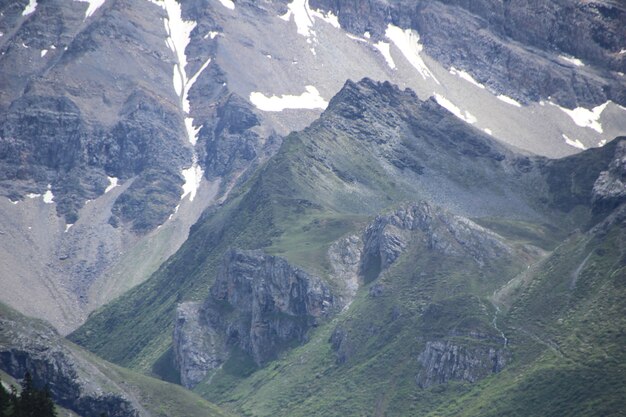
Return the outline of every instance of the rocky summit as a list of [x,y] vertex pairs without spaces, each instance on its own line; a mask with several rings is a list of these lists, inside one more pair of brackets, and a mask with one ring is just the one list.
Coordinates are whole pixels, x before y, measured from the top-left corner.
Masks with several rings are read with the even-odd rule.
[[[626,5],[615,0],[417,0],[13,0],[0,4],[0,416],[17,416],[34,388],[64,416],[489,416],[618,416],[626,409],[625,305],[626,244]],[[10,387],[31,385],[22,395]]]

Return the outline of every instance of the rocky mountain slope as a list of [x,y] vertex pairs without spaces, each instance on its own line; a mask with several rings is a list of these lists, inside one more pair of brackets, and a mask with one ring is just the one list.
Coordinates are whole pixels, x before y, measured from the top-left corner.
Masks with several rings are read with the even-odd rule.
[[63,339],[50,325],[42,321],[26,318],[10,308],[0,305],[2,316],[0,320],[0,368],[15,379],[22,379],[26,371],[30,372],[36,385],[48,384],[54,402],[79,416],[105,415],[118,417],[161,416],[223,416],[227,414],[211,404],[176,386],[136,374],[95,357]]
[[[1,300],[26,313],[52,321],[64,334],[77,327],[94,310],[149,277],[183,242],[204,208],[220,203],[234,184],[276,151],[282,136],[305,127],[318,117],[347,79],[389,80],[413,90],[423,100],[431,97],[462,120],[499,140],[531,152],[553,157],[604,144],[626,131],[624,103],[624,7],[614,2],[555,3],[551,2],[442,2],[433,0],[356,3],[318,1],[186,1],[164,0],[48,1],[23,0],[0,3],[0,110],[0,207],[2,211],[2,279],[11,290]],[[538,13],[546,17],[531,27],[524,22]],[[36,304],[21,295],[29,292]]]
[[[110,360],[147,372],[163,372],[163,364],[180,373],[180,382],[213,401],[234,406],[236,411],[258,415],[354,414],[374,408],[393,415],[433,412],[444,394],[455,399],[474,387],[513,367],[529,366],[536,357],[520,357],[528,340],[512,340],[499,316],[501,307],[492,297],[543,260],[567,234],[582,226],[587,229],[624,204],[620,196],[605,206],[597,193],[608,196],[621,175],[623,137],[601,148],[555,160],[515,152],[459,120],[434,100],[420,101],[412,91],[366,79],[357,83],[347,82],[319,119],[304,131],[287,136],[278,152],[218,210],[205,213],[179,252],[151,279],[93,316],[70,338]],[[294,269],[327,287],[336,309],[312,308],[299,279],[288,278]],[[316,304],[327,290],[312,293]],[[285,266],[278,275],[273,266],[277,262]]]

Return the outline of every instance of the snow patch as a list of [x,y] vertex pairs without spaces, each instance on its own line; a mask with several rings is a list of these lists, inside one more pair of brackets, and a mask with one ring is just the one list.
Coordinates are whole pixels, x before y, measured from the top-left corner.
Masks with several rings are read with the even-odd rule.
[[443,96],[437,93],[433,93],[436,100],[438,104],[446,109],[453,114],[458,118],[470,124],[473,124],[477,122],[477,118],[467,111],[464,112],[460,109],[449,100]]
[[219,36],[219,32],[214,31],[210,31],[202,38],[205,39],[206,39],[210,37],[210,39],[214,39],[218,34]]
[[37,193],[29,193],[25,196],[28,198],[33,199],[40,197],[41,197],[41,194]]
[[498,95],[497,98],[503,102],[508,103],[506,104],[512,105],[518,107],[522,107],[522,105],[518,102],[512,98],[505,95]]
[[56,46],[55,45],[51,45],[50,48],[50,49],[55,50],[56,48]]
[[109,182],[109,184],[106,188],[104,192],[105,194],[112,190],[113,189],[118,186],[118,178],[114,177],[107,177]]
[[54,196],[51,190],[51,186],[52,185],[48,184],[47,189],[43,196],[43,202],[47,204],[50,204],[54,203]]
[[484,132],[490,135],[494,135],[493,134],[492,130],[488,128],[484,128],[484,130],[483,128]]
[[418,33],[411,29],[402,30],[402,29],[389,23],[387,27],[385,34],[395,45],[402,53],[409,62],[420,74],[424,79],[431,78],[438,84],[440,83],[428,68],[422,59],[419,53],[423,50],[423,46],[419,42],[420,37]]
[[617,54],[621,55],[626,54],[626,49],[623,49]]
[[385,42],[381,41],[373,45],[377,50],[379,50],[385,59],[388,65],[391,69],[396,69],[396,65],[390,53],[390,44]]
[[366,31],[364,34],[364,36],[366,39],[370,39],[371,37],[371,36],[370,32]]
[[[292,17],[296,25],[297,31],[298,34],[307,38],[307,43],[312,44],[318,42],[316,38],[316,33],[313,29],[316,19],[319,19],[327,23],[336,28],[341,28],[338,19],[338,17],[331,12],[325,13],[320,10],[315,10],[310,8],[308,0],[294,0],[287,5],[288,11],[283,15],[279,16],[280,19],[289,22]],[[314,48],[310,48],[312,53],[315,54]]]
[[584,66],[584,64],[580,59],[572,57],[565,56],[563,55],[559,55],[559,58],[563,60],[576,66],[580,67]]
[[67,233],[74,224],[66,224],[65,228],[64,233]]
[[607,140],[605,139],[603,139],[599,141],[598,146],[599,147],[603,147],[605,144],[606,146]]
[[44,49],[42,49],[40,54],[42,58],[47,54],[48,50]]
[[19,203],[19,200],[15,200],[15,201],[9,199],[9,202],[10,200],[11,204],[16,205]]
[[274,112],[278,112],[287,109],[325,109],[328,104],[321,96],[318,90],[313,85],[308,85],[305,92],[298,96],[292,95],[285,95],[277,96],[273,95],[269,97],[259,92],[252,92],[250,95],[250,101],[259,109],[263,111]]
[[452,75],[456,75],[465,80],[478,87],[485,90],[485,86],[477,81],[468,73],[462,70],[456,69],[455,67],[451,67],[449,71]]
[[605,102],[605,103],[595,107],[591,110],[586,108],[578,107],[572,110],[561,107],[553,103],[549,103],[556,106],[568,115],[574,122],[577,126],[590,128],[600,133],[604,132],[599,120],[603,111],[604,111],[610,101]]
[[219,1],[222,5],[228,9],[233,10],[235,9],[235,5],[233,1],[231,0],[219,0]]
[[203,170],[199,165],[197,161],[197,157],[194,153],[193,159],[192,166],[182,171],[182,175],[184,179],[183,189],[183,193],[180,200],[182,200],[187,196],[189,196],[189,202],[193,201],[195,197],[203,176]]
[[22,43],[22,47],[23,47],[27,49],[30,47],[28,46],[24,43]]
[[585,150],[586,148],[583,143],[578,140],[579,139],[574,140],[570,139],[567,135],[563,134],[562,135],[563,139],[564,139],[566,144],[582,150]]
[[37,5],[37,0],[29,0],[29,2],[24,9],[22,13],[22,16],[26,16],[31,14],[35,12]]
[[90,3],[85,13],[85,15],[84,19],[86,19],[94,14],[97,10],[99,8],[105,3],[105,0],[75,0],[73,1],[84,2]]

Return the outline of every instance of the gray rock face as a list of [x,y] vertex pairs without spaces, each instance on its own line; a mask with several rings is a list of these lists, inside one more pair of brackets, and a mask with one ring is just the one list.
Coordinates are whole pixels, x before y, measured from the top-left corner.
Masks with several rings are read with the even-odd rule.
[[493,373],[500,372],[506,364],[506,360],[502,350],[483,346],[472,347],[456,344],[450,341],[428,341],[424,349],[418,358],[421,368],[416,377],[417,384],[422,388],[426,388],[432,385],[445,383],[451,380],[458,380],[473,383]]
[[79,359],[72,351],[62,344],[60,337],[55,331],[39,322],[24,323],[2,315],[0,319],[0,368],[15,378],[21,379],[27,371],[31,374],[36,385],[49,384],[52,397],[55,402],[81,415],[98,415],[102,413],[114,417],[136,417],[148,415],[141,406],[110,380],[106,379],[97,367]]
[[177,310],[173,336],[174,357],[175,365],[180,372],[181,384],[190,389],[194,387],[205,377],[208,371],[218,368],[224,362],[226,355],[221,340],[214,330],[201,322],[201,303],[187,302],[178,306]]
[[614,208],[618,206],[626,200],[626,140],[621,140],[617,145],[615,151],[615,155],[607,170],[601,172],[594,184],[592,192],[592,203],[595,210],[601,211]]
[[[626,38],[626,9],[616,3],[572,3],[566,0],[502,2],[490,0],[466,1],[444,1],[434,0],[389,2],[382,0],[367,2],[348,2],[328,0],[311,0],[311,7],[332,11],[337,14],[342,27],[359,36],[368,30],[375,38],[383,38],[388,23],[417,30],[427,53],[445,65],[466,69],[478,80],[498,92],[502,92],[524,102],[550,98],[568,107],[597,105],[609,99],[624,104],[626,100],[624,83],[615,72],[625,72],[626,58],[620,54],[622,39]],[[577,57],[600,68],[601,74],[575,67],[566,61],[554,58],[559,54]]]
[[318,319],[328,316],[335,306],[335,301],[328,286],[319,279],[298,268],[292,266],[282,258],[266,255],[259,251],[231,250],[225,255],[222,268],[203,307],[205,320],[216,331],[224,335],[227,345],[239,347],[250,355],[259,366],[275,357],[278,352],[291,344],[303,342],[309,329],[317,323]]
[[400,255],[404,251],[412,236],[412,232],[418,232],[418,238],[424,241],[430,249],[438,251],[451,256],[468,255],[478,263],[482,264],[488,259],[492,259],[505,254],[510,253],[511,249],[500,241],[496,235],[466,218],[454,215],[440,208],[432,206],[425,202],[419,202],[405,205],[390,214],[377,216],[373,223],[367,227],[363,238],[364,244],[360,272],[366,281],[370,281],[376,278],[380,272],[389,267]]

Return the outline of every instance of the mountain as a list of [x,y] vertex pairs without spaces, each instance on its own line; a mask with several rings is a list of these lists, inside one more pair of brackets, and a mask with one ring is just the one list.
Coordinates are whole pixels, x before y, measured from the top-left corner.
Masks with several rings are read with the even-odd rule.
[[[232,1],[60,0],[42,2],[22,0],[0,4],[0,72],[2,80],[0,107],[0,207],[6,215],[1,218],[3,283],[11,289],[1,300],[27,314],[52,321],[65,335],[83,323],[89,313],[145,280],[180,247],[205,208],[221,204],[238,179],[242,181],[276,151],[282,137],[313,122],[348,79],[369,78],[411,88],[422,101],[432,97],[460,119],[517,148],[554,158],[604,144],[626,131],[625,102],[624,6],[615,2],[556,3],[552,2],[442,2],[435,0],[355,3],[315,1]],[[546,18],[526,24],[538,12]]]
[[112,415],[191,415],[224,412],[204,400],[241,415],[618,415],[623,406],[622,309],[620,281],[624,275],[623,232],[626,136],[626,7],[617,1],[492,1],[194,0],[0,0],[0,304],[0,369],[19,379],[27,369],[42,383],[51,381],[56,402],[74,412],[90,416],[104,404]]
[[[542,269],[553,257],[571,267],[558,254],[576,232],[581,242],[593,237],[602,221],[620,237],[621,221],[612,219],[622,208],[624,194],[613,197],[613,185],[623,191],[623,138],[574,156],[553,160],[512,151],[461,121],[433,100],[420,101],[412,91],[366,79],[356,83],[348,81],[318,120],[305,130],[288,136],[277,153],[220,210],[205,213],[177,254],[153,278],[94,315],[69,338],[107,359],[146,372],[163,373],[163,362],[179,373],[180,382],[213,401],[253,415],[333,415],[358,414],[373,409],[396,415],[436,412],[435,405],[467,394],[476,385],[536,364],[538,350],[550,349],[525,333],[515,340],[502,297],[522,304],[533,295],[522,292],[530,282],[542,283],[550,273]],[[600,273],[602,278],[621,273],[623,264],[618,252]],[[616,394],[609,390],[606,394],[613,402]],[[548,298],[542,308],[555,305]]]

